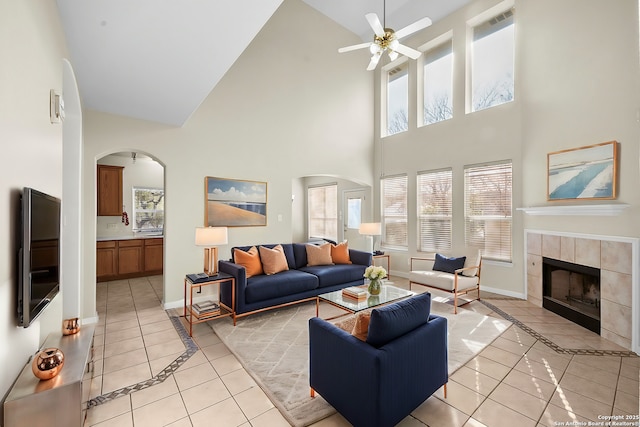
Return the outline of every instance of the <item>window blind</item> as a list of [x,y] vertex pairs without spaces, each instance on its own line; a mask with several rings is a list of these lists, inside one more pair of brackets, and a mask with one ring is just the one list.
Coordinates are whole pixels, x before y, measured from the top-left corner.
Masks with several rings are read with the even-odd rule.
[[327,238],[336,241],[338,240],[337,231],[338,224],[337,217],[337,183],[331,185],[312,187],[308,187],[308,229],[310,238]]
[[465,167],[464,173],[465,205],[465,244],[469,247],[479,247],[484,258],[510,262],[512,258],[512,162],[508,161],[499,163]]
[[382,220],[382,242],[384,246],[393,247],[406,248],[408,245],[407,220],[407,189],[408,179],[407,175],[385,177],[381,180]]
[[417,177],[418,225],[418,250],[431,252],[451,249],[452,235],[452,169],[419,173]]

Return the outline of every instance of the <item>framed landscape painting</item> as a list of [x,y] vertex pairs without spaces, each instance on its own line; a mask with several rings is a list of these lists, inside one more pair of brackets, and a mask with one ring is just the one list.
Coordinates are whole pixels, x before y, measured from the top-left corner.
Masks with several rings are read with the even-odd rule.
[[267,226],[267,182],[248,181],[211,177],[205,177],[205,225],[214,227],[225,226],[229,227],[242,226]]
[[617,180],[618,170],[617,141],[613,141],[604,143],[550,153],[548,155],[548,172],[547,176],[548,200],[587,199],[615,199],[617,195]]

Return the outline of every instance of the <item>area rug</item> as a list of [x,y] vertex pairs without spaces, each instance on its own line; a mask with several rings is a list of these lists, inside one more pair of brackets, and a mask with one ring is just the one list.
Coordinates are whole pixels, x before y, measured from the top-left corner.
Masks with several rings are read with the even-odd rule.
[[[308,319],[315,316],[315,303],[311,302],[269,311],[249,316],[238,320],[236,328],[229,321],[213,321],[208,323],[218,336],[234,354],[243,366],[270,398],[293,426],[307,426],[336,412],[322,397],[310,398],[309,391]],[[511,323],[505,320],[486,316],[459,308],[458,315],[453,315],[451,305],[432,301],[432,313],[447,317],[448,321],[449,367],[450,375],[471,359],[509,327]],[[325,317],[335,313],[336,308],[321,304],[320,316]]]

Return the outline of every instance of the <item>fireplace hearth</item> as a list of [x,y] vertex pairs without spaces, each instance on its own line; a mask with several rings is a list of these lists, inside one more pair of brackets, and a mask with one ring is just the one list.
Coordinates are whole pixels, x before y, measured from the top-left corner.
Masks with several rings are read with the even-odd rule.
[[543,257],[543,307],[596,333],[600,334],[601,323],[600,316],[601,299],[600,290],[600,269],[549,258]]

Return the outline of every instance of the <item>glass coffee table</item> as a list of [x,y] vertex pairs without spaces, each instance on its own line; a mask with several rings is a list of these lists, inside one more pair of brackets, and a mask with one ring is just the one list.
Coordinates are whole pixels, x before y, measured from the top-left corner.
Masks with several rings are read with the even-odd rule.
[[[316,317],[319,317],[319,303],[323,301],[349,312],[344,314],[355,313],[367,309],[386,304],[415,295],[417,293],[407,290],[386,284],[381,287],[381,291],[379,295],[368,295],[366,299],[359,300],[354,298],[343,296],[342,290],[339,290],[318,295],[316,299]],[[325,320],[330,320],[340,316],[336,316]],[[366,290],[367,285],[360,286]]]

